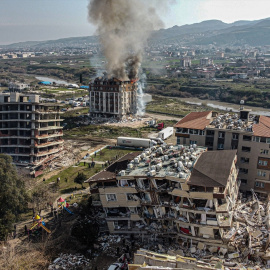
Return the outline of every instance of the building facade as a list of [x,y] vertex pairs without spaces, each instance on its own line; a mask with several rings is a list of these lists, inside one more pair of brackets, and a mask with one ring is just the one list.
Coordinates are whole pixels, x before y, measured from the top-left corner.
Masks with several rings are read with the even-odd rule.
[[239,178],[241,181],[241,189],[246,191],[253,189],[262,195],[270,193],[270,118],[265,116],[258,116],[250,115],[250,111],[242,109],[239,114],[235,113],[218,114],[212,111],[202,112],[193,112],[189,114],[181,120],[175,125],[177,141],[177,145],[186,145],[195,144],[206,147],[210,150],[220,150],[237,149],[237,157],[238,155],[237,165],[239,168]]
[[14,82],[10,82],[8,85],[10,93],[11,92],[20,92],[26,89],[29,89],[29,85],[24,83]]
[[102,78],[97,78],[89,84],[89,90],[90,116],[93,117],[112,118],[110,117],[121,119],[137,113],[137,81],[122,81],[114,78],[110,79]]
[[127,155],[110,166],[105,170],[88,179],[93,200],[93,204],[103,208],[106,222],[110,233],[117,234],[135,234],[147,237],[155,235],[159,237],[170,237],[193,241],[221,247],[226,245],[222,238],[232,226],[232,215],[230,211],[234,208],[238,192],[236,161],[236,150],[222,151],[206,151],[206,148],[174,146],[164,146],[147,149],[139,155],[135,153]]
[[60,105],[56,104],[39,103],[39,95],[28,95],[17,93],[12,93],[8,94],[0,94],[0,153],[11,155],[15,164],[19,166],[31,166],[35,169],[38,169],[57,156],[59,152],[63,149],[63,134],[60,116]]
[[180,59],[180,67],[191,67],[191,59],[187,57]]

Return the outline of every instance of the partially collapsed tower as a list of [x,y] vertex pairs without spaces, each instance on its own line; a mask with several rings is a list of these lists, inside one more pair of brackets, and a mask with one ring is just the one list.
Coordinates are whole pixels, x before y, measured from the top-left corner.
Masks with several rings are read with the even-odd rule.
[[130,115],[135,115],[137,112],[137,81],[135,80],[124,81],[114,78],[109,79],[104,77],[100,77],[89,83],[89,92],[90,116],[95,117],[112,118],[123,119]]

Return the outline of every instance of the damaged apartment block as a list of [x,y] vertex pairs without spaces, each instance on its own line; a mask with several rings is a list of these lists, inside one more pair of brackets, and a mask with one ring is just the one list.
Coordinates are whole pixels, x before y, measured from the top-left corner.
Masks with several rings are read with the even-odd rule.
[[179,121],[175,126],[176,130],[177,144],[181,145],[197,144],[208,148],[208,150],[224,150],[237,149],[237,165],[239,169],[239,178],[241,182],[240,191],[250,191],[250,189],[254,189],[256,193],[260,194],[261,198],[266,198],[270,191],[270,185],[269,181],[270,175],[270,152],[269,148],[270,142],[270,117],[259,115],[252,115],[249,109],[240,108],[239,113],[229,113],[223,114],[210,111],[202,112],[192,112]]
[[140,154],[136,153],[131,153],[120,159],[105,170],[95,175],[86,181],[90,186],[94,206],[102,207],[109,231],[113,234],[132,234],[142,237],[172,237],[176,239],[196,243],[200,242],[207,246],[226,247],[222,237],[232,228],[232,215],[230,211],[234,208],[237,200],[239,185],[237,178],[238,171],[235,165],[237,160],[236,155],[236,150],[214,151],[209,152],[204,148],[194,145],[189,147],[164,145],[159,147],[155,146],[147,149]]
[[57,157],[59,152],[63,149],[63,134],[60,116],[60,104],[39,103],[39,95],[28,95],[17,93],[12,93],[8,94],[0,94],[0,153],[4,153],[12,156],[14,164],[21,167],[31,167],[33,175],[37,175],[44,168],[48,162]]
[[113,118],[122,119],[128,117],[130,114],[135,115],[137,112],[137,84],[136,80],[126,81],[122,81],[115,78],[108,79],[100,77],[91,82],[89,86],[90,112],[90,117]]

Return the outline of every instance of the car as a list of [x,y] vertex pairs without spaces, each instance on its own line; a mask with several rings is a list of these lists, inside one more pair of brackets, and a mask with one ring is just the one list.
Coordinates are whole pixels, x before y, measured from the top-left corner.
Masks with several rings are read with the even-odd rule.
[[63,112],[68,111],[66,110],[68,109],[64,108],[60,110]]

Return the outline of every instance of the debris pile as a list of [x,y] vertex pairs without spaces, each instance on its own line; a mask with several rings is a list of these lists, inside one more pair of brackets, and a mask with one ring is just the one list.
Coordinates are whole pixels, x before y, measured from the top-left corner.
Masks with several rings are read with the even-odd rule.
[[78,254],[72,255],[74,254],[63,254],[61,253],[59,257],[54,260],[52,264],[51,263],[47,270],[56,270],[54,269],[62,270],[66,269],[71,270],[79,269],[83,270],[90,269],[90,261],[83,256],[83,255]]
[[252,191],[254,196],[244,201],[239,201],[236,205],[233,215],[234,221],[233,226],[223,237],[224,241],[228,243],[228,248],[236,251],[233,253],[228,255],[229,258],[239,263],[245,263],[250,266],[253,265],[270,264],[270,249],[269,245],[270,241],[270,236],[269,232],[270,226],[269,220],[270,208],[270,204],[269,199],[264,202],[258,200],[257,195]]

